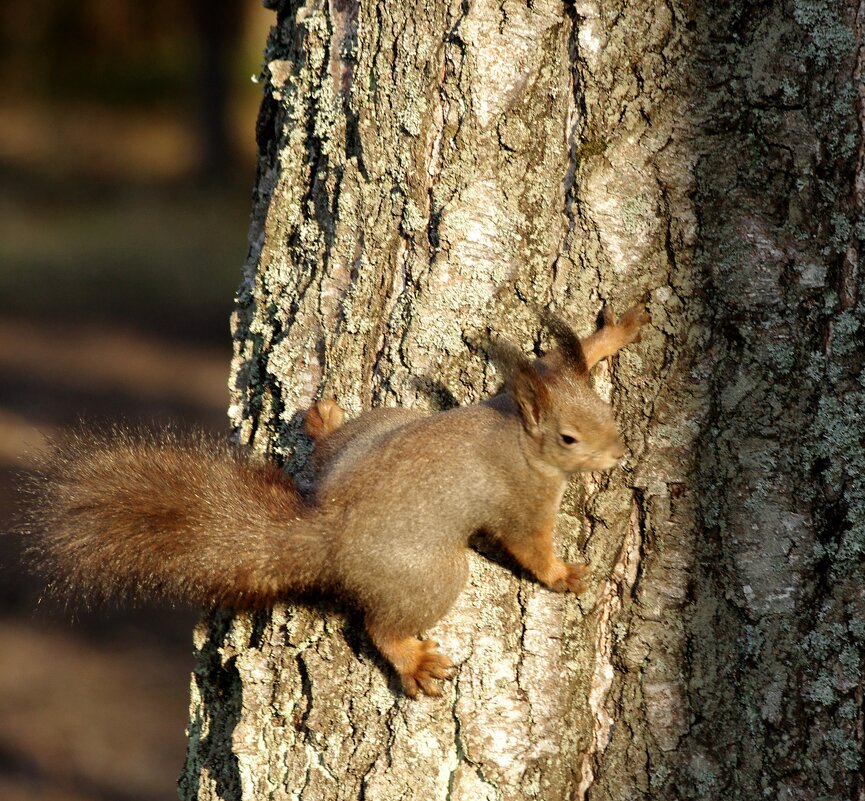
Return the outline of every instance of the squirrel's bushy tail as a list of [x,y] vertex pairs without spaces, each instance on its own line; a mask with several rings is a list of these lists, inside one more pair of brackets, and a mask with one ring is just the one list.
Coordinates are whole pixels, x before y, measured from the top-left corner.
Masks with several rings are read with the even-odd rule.
[[97,601],[110,596],[165,597],[194,603],[257,606],[285,597],[289,592],[321,588],[328,557],[328,536],[287,476],[274,466],[257,466],[242,459],[227,446],[200,437],[185,439],[172,435],[136,435],[117,430],[107,437],[79,431],[58,441],[42,461],[42,467],[31,484],[31,505],[26,527],[30,538],[29,551],[41,569],[50,575],[51,589]]

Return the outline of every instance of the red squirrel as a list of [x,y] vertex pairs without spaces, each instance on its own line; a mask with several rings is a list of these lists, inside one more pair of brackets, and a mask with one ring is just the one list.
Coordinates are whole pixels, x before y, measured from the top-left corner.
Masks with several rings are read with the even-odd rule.
[[610,408],[588,386],[589,369],[636,339],[648,316],[640,303],[618,320],[606,309],[600,329],[582,341],[556,316],[544,319],[559,347],[534,363],[514,347],[497,342],[492,353],[506,375],[505,392],[480,403],[431,414],[401,408],[377,408],[345,423],[343,411],[333,400],[317,401],[307,413],[305,428],[314,441],[315,485],[310,498],[303,497],[282,470],[249,462],[226,446],[165,436],[149,439],[116,432],[106,437],[78,434],[55,446],[37,479],[29,524],[34,555],[53,578],[53,586],[98,598],[119,592],[236,607],[264,606],[307,590],[339,595],[361,610],[370,639],[398,673],[407,696],[442,694],[438,680],[450,677],[452,664],[434,642],[416,637],[444,617],[468,579],[468,539],[479,530],[493,537],[527,570],[552,591],[583,592],[588,566],[563,562],[553,554],[552,529],[570,473],[613,468],[625,454]]

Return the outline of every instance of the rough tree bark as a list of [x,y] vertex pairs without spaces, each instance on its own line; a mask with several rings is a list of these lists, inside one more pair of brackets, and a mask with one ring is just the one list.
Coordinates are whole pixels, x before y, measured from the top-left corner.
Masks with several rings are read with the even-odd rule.
[[241,441],[297,470],[304,462],[297,412],[318,396],[334,396],[352,412],[384,403],[434,408],[473,401],[495,390],[496,375],[470,345],[492,329],[530,350],[540,345],[534,307],[552,304],[584,332],[604,301],[620,309],[650,289],[652,324],[640,346],[622,353],[596,382],[612,399],[631,452],[625,470],[575,479],[558,526],[562,551],[593,561],[593,588],[582,598],[555,596],[480,555],[473,559],[470,588],[433,634],[460,665],[442,700],[406,701],[347,609],[285,606],[267,615],[213,614],[196,631],[189,757],[180,787],[184,799],[718,799],[864,799],[862,682],[865,606],[861,577],[865,535],[865,356],[859,252],[863,237],[862,6],[849,0],[766,2],[419,0],[414,2],[282,2],[266,49],[265,90],[258,126],[260,157],[247,267],[235,317],[232,419]]

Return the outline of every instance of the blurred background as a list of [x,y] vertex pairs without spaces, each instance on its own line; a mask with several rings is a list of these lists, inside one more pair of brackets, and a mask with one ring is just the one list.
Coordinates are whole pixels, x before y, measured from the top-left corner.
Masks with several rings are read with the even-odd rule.
[[17,503],[15,484],[48,434],[83,420],[100,427],[116,421],[158,428],[170,424],[226,433],[227,380],[230,351],[228,319],[246,251],[247,224],[254,173],[254,124],[260,92],[254,82],[272,15],[253,0],[76,0],[34,0],[0,5],[0,532],[0,730],[0,798],[4,801],[152,801],[176,798],[175,784],[184,760],[187,689],[192,662],[191,631],[198,614],[190,609],[87,610],[62,608],[40,599],[41,584],[21,568],[21,541],[11,531]]

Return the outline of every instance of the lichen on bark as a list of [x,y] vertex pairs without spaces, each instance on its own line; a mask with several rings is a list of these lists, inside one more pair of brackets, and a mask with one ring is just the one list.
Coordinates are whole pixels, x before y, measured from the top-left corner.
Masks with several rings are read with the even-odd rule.
[[295,470],[305,462],[298,412],[317,396],[336,397],[352,414],[378,404],[435,409],[488,396],[500,380],[475,345],[495,331],[529,352],[544,346],[535,309],[551,303],[586,334],[602,303],[621,310],[649,291],[652,322],[640,345],[599,369],[595,387],[612,401],[631,454],[622,471],[574,480],[557,527],[562,550],[590,556],[596,580],[582,599],[554,596],[481,555],[472,558],[470,585],[434,635],[459,664],[443,700],[406,701],[352,613],[338,606],[280,607],[268,615],[215,614],[201,623],[183,798],[409,799],[860,798],[863,792],[862,682],[865,604],[859,578],[865,548],[861,274],[863,157],[862,12],[852,1],[788,0],[760,4],[575,0],[378,3],[311,0],[280,3],[266,51],[258,135],[260,155],[247,265],[234,319],[231,416],[239,441]]

